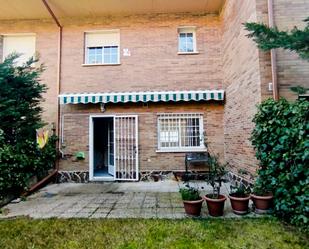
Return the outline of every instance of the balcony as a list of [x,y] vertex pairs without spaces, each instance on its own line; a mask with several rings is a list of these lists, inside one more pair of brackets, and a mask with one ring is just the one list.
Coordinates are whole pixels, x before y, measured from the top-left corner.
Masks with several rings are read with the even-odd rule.
[[[192,1],[188,0],[46,0],[58,18],[90,17],[93,18],[106,15],[120,15],[152,13],[167,13],[196,12],[200,12],[212,14],[218,14],[224,4],[225,0],[196,0]],[[41,0],[9,0],[0,0],[1,11],[0,16],[0,20],[25,19],[47,19],[51,17],[46,10]]]

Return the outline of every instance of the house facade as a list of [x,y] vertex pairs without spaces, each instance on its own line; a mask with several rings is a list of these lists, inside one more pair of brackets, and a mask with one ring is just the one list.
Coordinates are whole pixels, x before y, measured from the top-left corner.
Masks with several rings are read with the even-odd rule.
[[[48,85],[49,90],[45,95],[43,119],[56,124],[60,142],[60,150],[62,157],[59,161],[59,173],[65,176],[84,175],[91,180],[138,180],[142,175],[157,172],[183,171],[185,154],[189,152],[206,152],[205,142],[212,153],[218,154],[220,159],[229,163],[231,172],[248,179],[254,176],[258,163],[249,139],[253,127],[252,118],[256,111],[256,105],[266,98],[273,96],[273,66],[270,54],[258,50],[253,41],[246,37],[243,22],[267,22],[272,14],[276,26],[281,29],[291,28],[295,25],[301,27],[309,11],[308,1],[264,0],[244,1],[240,0],[214,1],[199,0],[192,2],[183,0],[159,1],[90,1],[62,1],[58,0],[38,1],[14,1],[0,1],[5,11],[0,14],[0,56],[2,60],[12,52],[23,53],[19,63],[36,53],[46,68],[41,80]],[[288,88],[294,84],[309,87],[309,65],[293,53],[277,50],[275,61],[279,95],[291,99],[296,98]],[[269,1],[274,9],[269,13]]]

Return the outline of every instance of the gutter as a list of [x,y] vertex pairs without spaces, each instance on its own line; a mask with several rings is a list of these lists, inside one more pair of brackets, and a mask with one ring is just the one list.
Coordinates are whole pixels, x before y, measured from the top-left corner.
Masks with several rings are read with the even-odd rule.
[[[57,70],[57,135],[59,139],[60,135],[60,105],[60,101],[58,97],[60,93],[61,89],[61,75],[62,53],[62,34],[63,28],[59,21],[52,10],[47,2],[47,0],[42,0],[43,3],[45,7],[49,13],[59,29],[58,45],[58,49]],[[23,196],[27,196],[28,195],[42,186],[46,184],[50,181],[58,174],[59,166],[59,160],[56,160],[55,167],[52,172],[44,178],[32,186],[29,190],[22,194]],[[58,140],[56,147],[57,145],[57,151],[60,151],[60,145]]]
[[[279,101],[279,93],[277,75],[277,64],[276,53],[275,49],[271,49],[270,51],[271,59],[271,66],[272,76],[273,94],[273,99],[277,101],[278,99]],[[273,1],[274,0],[268,0],[268,19],[269,27],[272,28],[275,26],[274,21]]]

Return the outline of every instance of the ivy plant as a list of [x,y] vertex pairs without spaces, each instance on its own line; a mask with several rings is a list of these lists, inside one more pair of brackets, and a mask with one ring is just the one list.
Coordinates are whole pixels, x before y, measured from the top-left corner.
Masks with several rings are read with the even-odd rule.
[[260,160],[260,165],[258,171],[258,176],[256,184],[262,189],[270,191],[274,194],[274,211],[276,215],[294,224],[301,225],[308,225],[309,221],[309,132],[309,102],[305,100],[300,100],[293,102],[289,102],[283,98],[278,101],[269,99],[261,103],[258,107],[258,111],[253,120],[255,125],[252,135],[252,143],[256,151],[256,157]]

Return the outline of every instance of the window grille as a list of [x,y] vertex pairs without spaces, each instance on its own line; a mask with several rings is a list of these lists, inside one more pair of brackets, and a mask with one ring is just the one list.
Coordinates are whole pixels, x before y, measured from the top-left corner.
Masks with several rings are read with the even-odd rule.
[[195,149],[200,148],[201,149],[205,148],[204,144],[203,131],[203,115],[194,113],[185,113],[181,114],[158,114],[158,150],[183,150]]

